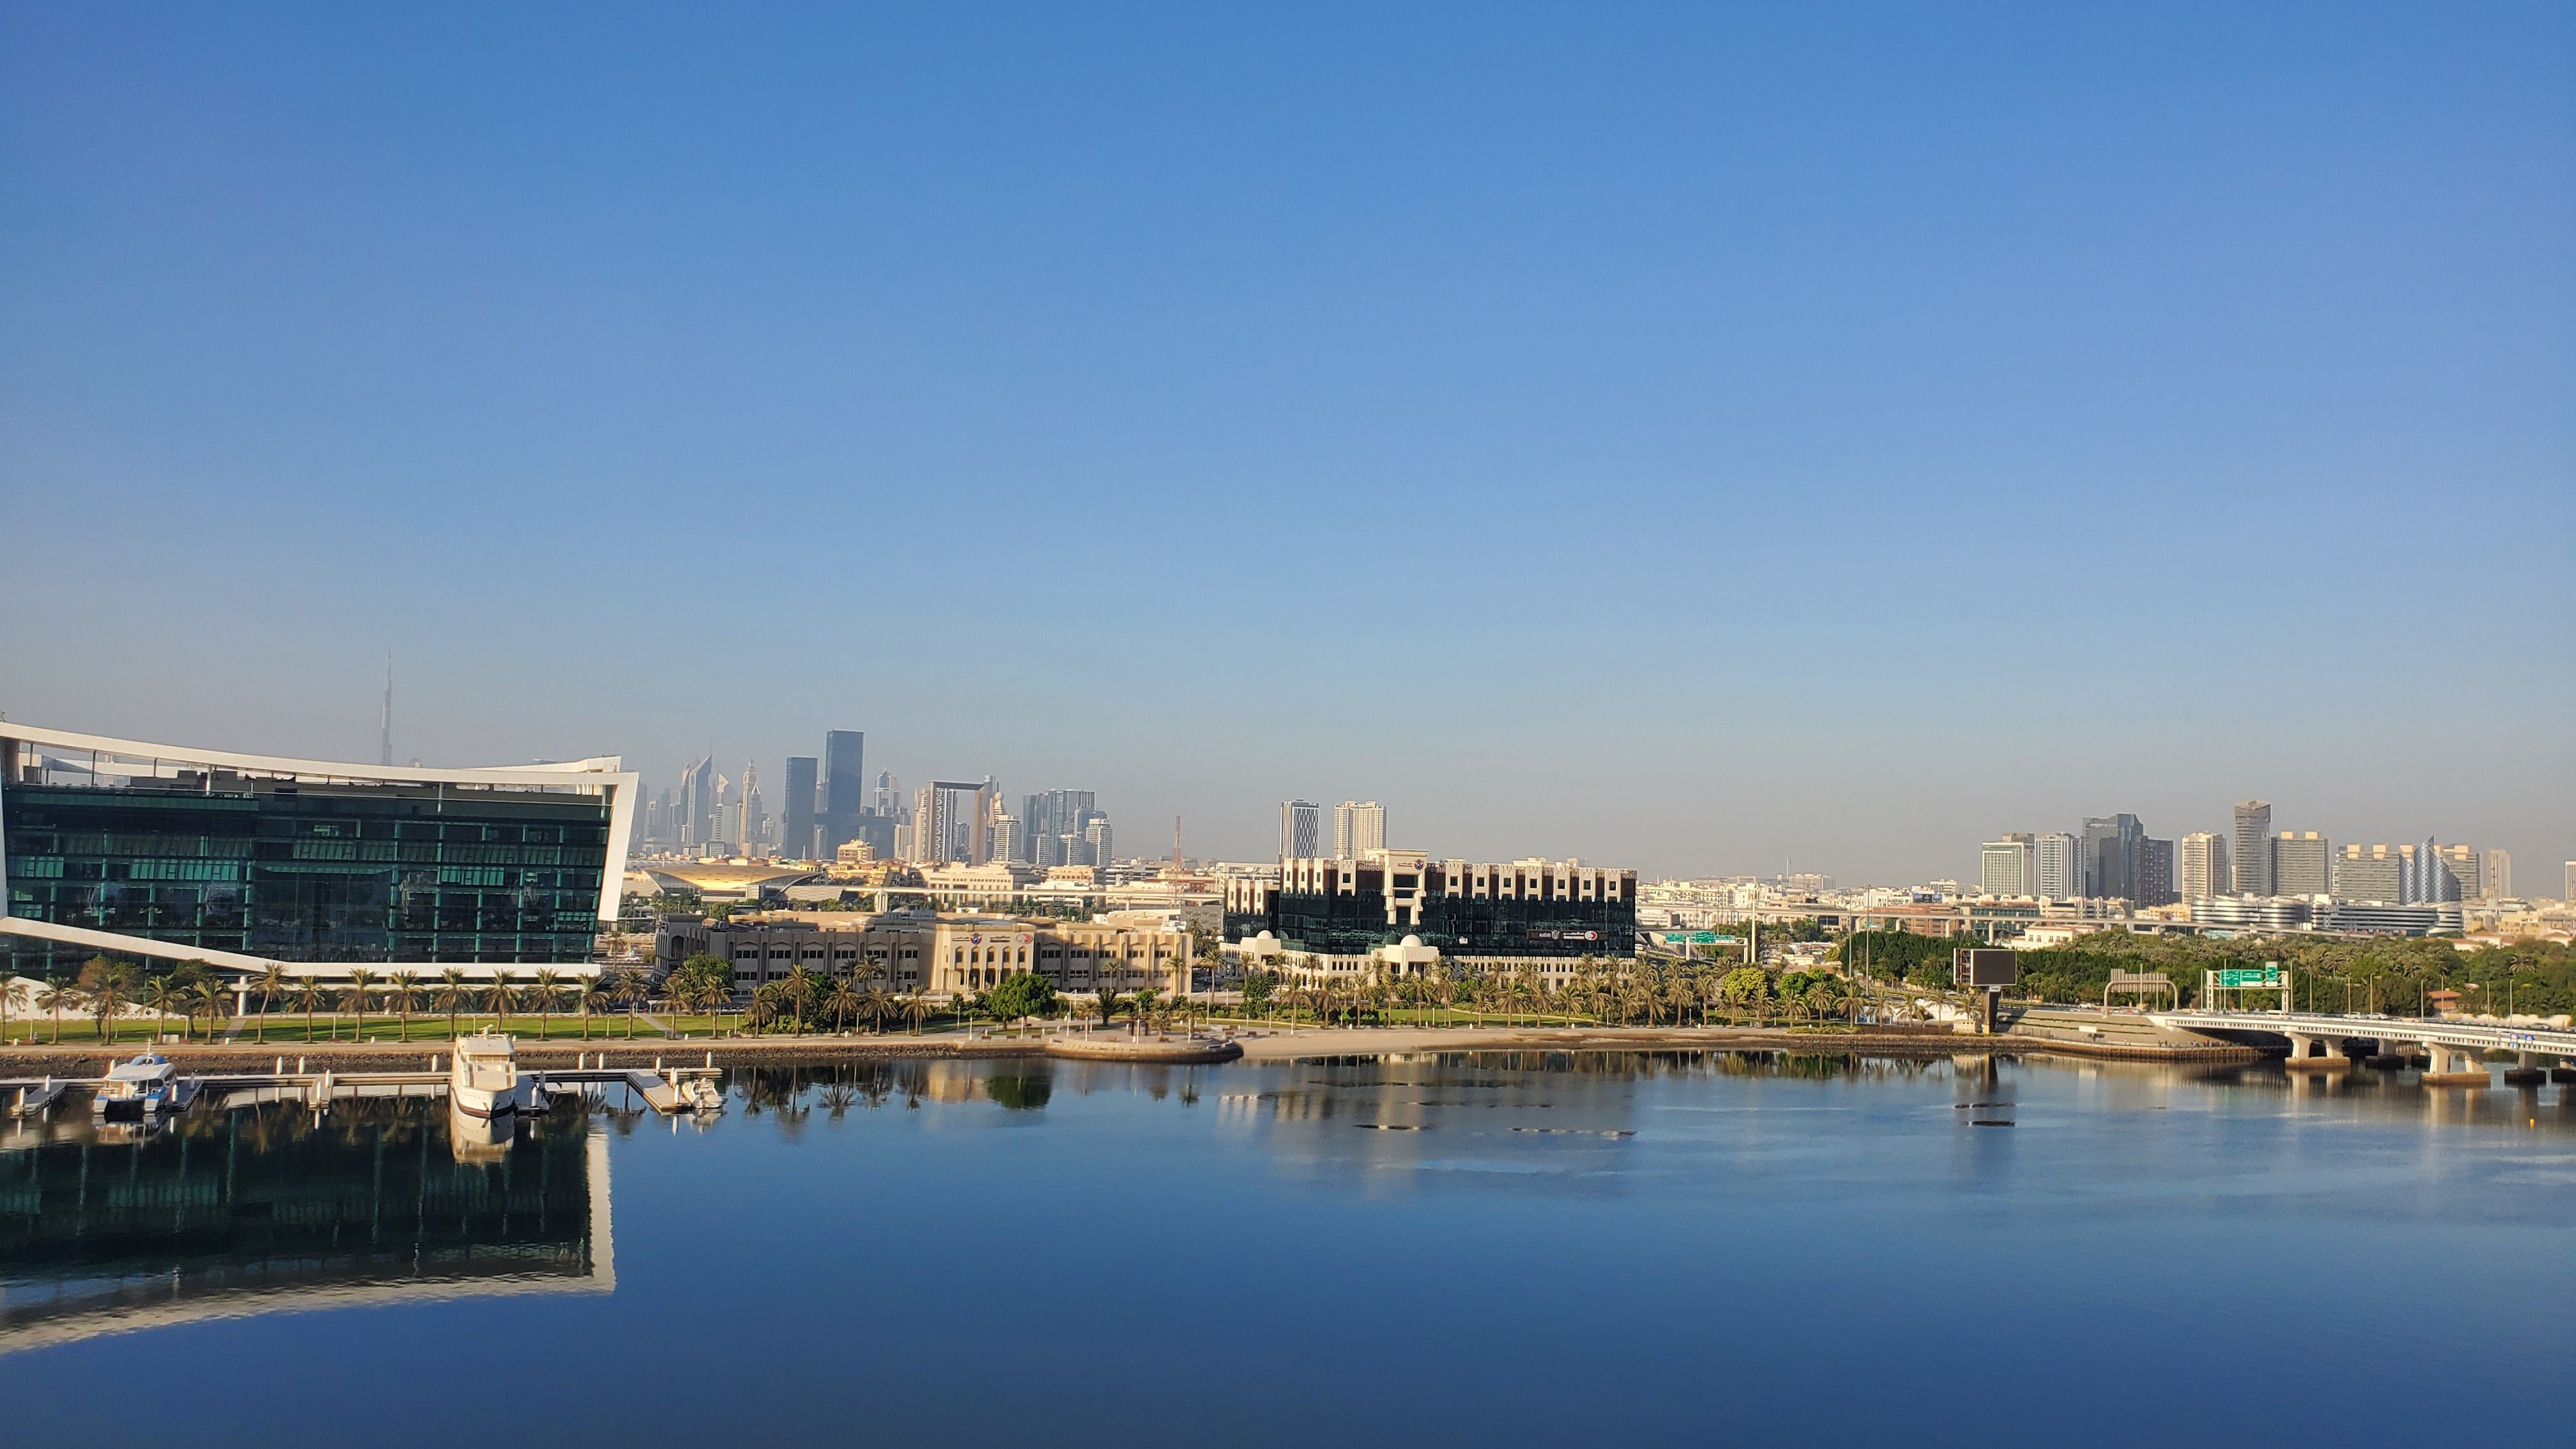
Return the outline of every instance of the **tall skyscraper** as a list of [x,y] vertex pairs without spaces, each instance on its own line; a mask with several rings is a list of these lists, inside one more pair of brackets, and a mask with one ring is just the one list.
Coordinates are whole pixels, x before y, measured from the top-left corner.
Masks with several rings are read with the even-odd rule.
[[715,778],[710,757],[701,759],[684,768],[681,778],[675,825],[676,843],[682,846],[696,846],[708,843],[712,836],[717,808]]
[[2319,831],[2281,832],[2272,841],[2272,895],[2308,897],[2330,894],[2332,858],[2330,843]]
[[1105,816],[1095,814],[1084,827],[1084,839],[1092,859],[1093,864],[1105,870],[1112,862],[1113,837],[1110,823]]
[[817,757],[789,756],[786,761],[783,792],[781,853],[789,858],[810,859],[829,854],[821,849],[816,833],[819,778]]
[[1298,799],[1281,803],[1282,814],[1279,853],[1281,860],[1315,858],[1320,850],[1321,805]]
[[2128,898],[2140,906],[2170,906],[2177,898],[2174,893],[2174,842],[2147,836],[2138,840],[2137,894]]
[[2033,836],[2026,832],[2010,832],[1981,846],[1980,893],[1991,896],[2014,897],[2034,894]]
[[1336,808],[1334,816],[1334,856],[1340,859],[1354,859],[1364,852],[1385,848],[1385,810],[1376,802],[1346,801]]
[[2034,893],[2045,900],[2070,900],[2084,896],[2084,873],[2081,857],[2081,842],[2077,836],[2064,832],[2042,832],[2033,841]]
[[1027,845],[1022,836],[1023,825],[1020,817],[1006,811],[994,816],[991,833],[991,859],[1003,861],[1020,861]]
[[2271,806],[2263,800],[2238,801],[2234,807],[2235,845],[2233,869],[2236,894],[2249,896],[2269,896],[2275,894],[2271,846]]
[[2226,837],[2210,832],[2192,832],[2181,838],[2178,890],[2184,901],[2206,900],[2228,895],[2233,891]]
[[2484,898],[2491,901],[2501,901],[2513,897],[2511,856],[2507,850],[2493,847],[2486,853],[2486,865]]
[[2134,814],[2121,813],[2111,817],[2086,817],[2083,832],[2084,895],[2091,898],[2137,900],[2137,859],[2140,841],[2144,839],[2142,824]]
[[891,771],[882,771],[878,776],[875,790],[874,805],[876,813],[888,819],[894,819],[900,816],[904,806],[899,780]]
[[756,761],[746,762],[746,770],[737,809],[738,818],[733,833],[737,848],[746,856],[757,854],[764,840],[766,825],[762,798],[759,793]]
[[866,782],[863,769],[864,731],[833,730],[827,731],[822,763],[822,788],[821,809],[825,855],[860,835],[860,817],[865,808]]

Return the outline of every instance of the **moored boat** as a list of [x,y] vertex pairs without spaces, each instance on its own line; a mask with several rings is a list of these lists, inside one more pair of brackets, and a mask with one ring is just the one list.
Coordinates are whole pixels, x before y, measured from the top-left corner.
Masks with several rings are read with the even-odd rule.
[[479,1121],[505,1120],[515,1116],[521,1105],[522,1087],[515,1063],[514,1043],[510,1037],[486,1031],[457,1040],[449,1080],[449,1099],[453,1110],[467,1118]]
[[113,1064],[93,1097],[93,1118],[103,1121],[140,1121],[184,1108],[193,1100],[197,1085],[195,1079],[178,1077],[174,1064],[160,1053],[145,1052],[124,1063]]

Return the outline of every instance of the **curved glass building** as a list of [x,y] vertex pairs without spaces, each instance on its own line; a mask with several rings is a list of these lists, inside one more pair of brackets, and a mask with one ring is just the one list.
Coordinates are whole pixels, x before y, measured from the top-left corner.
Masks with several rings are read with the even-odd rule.
[[72,971],[95,954],[203,961],[236,972],[282,963],[319,975],[332,965],[468,967],[588,966],[599,925],[616,919],[638,779],[614,757],[506,768],[448,770],[348,764],[244,755],[77,734],[0,722],[0,967],[20,976]]

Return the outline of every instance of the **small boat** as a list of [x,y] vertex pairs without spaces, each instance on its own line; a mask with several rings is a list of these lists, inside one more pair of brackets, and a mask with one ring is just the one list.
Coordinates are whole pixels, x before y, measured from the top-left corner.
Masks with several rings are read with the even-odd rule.
[[462,1116],[477,1121],[509,1120],[520,1110],[522,1090],[511,1037],[485,1032],[457,1040],[448,1084],[450,1105]]
[[694,1112],[704,1114],[722,1112],[725,1104],[725,1093],[712,1082],[701,1076],[689,1080],[680,1090],[681,1096]]
[[198,1084],[194,1078],[179,1078],[171,1061],[159,1053],[141,1053],[128,1062],[113,1065],[93,1097],[93,1118],[100,1121],[142,1121],[187,1107],[195,1097]]

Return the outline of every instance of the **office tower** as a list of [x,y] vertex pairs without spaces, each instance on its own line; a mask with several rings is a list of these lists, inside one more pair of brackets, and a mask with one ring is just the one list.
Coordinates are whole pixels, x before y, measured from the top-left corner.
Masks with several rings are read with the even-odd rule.
[[2464,899],[2464,887],[2474,883],[2463,881],[2457,871],[2464,858],[2474,860],[2474,852],[2465,847],[2452,847],[2447,850],[2428,837],[2421,845],[2407,848],[2409,856],[2404,904],[2438,904],[2458,902]]
[[1334,854],[1337,859],[1354,859],[1364,852],[1385,848],[1385,812],[1377,802],[1346,801],[1336,808],[1334,816]]
[[2439,867],[2448,877],[2448,894],[2437,898],[2446,901],[2463,901],[2483,899],[2485,895],[2482,854],[2475,847],[2464,845],[2434,847]]
[[688,846],[702,845],[710,838],[716,807],[711,758],[702,758],[684,768],[679,788],[678,817],[674,824],[677,845]]
[[1074,866],[1095,865],[1099,863],[1091,858],[1091,846],[1081,832],[1066,832],[1054,838],[1055,843],[1050,849],[1050,859],[1044,863]]
[[1083,836],[1094,865],[1104,869],[1112,862],[1112,833],[1110,823],[1105,815],[1096,814],[1084,825]]
[[2485,887],[2484,898],[2490,901],[2503,901],[2513,896],[2511,856],[2507,850],[2493,847],[2486,854]]
[[1321,808],[1319,804],[1300,799],[1282,803],[1282,813],[1279,855],[1282,860],[1315,858],[1320,845]]
[[1000,861],[1020,861],[1027,844],[1022,838],[1022,823],[1020,817],[1004,811],[994,818],[992,829],[991,858]]
[[903,808],[902,795],[898,779],[891,771],[882,771],[877,778],[875,793],[875,813],[889,819],[898,818]]
[[2210,832],[2193,832],[2183,837],[2180,843],[2180,877],[2178,888],[2182,899],[2189,901],[2207,900],[2228,895],[2233,890],[2226,837]]
[[2295,897],[2310,897],[2329,894],[2331,890],[2331,845],[2319,831],[2281,832],[2272,839],[2272,895]]
[[2178,900],[2174,885],[2175,858],[2174,842],[2166,839],[2141,838],[2137,844],[2134,905],[2143,907],[2168,905]]
[[2070,900],[2082,897],[2084,874],[2081,862],[2081,843],[2077,836],[2064,832],[2042,832],[2033,841],[2034,894],[2044,899]]
[[2411,867],[2411,848],[2397,848],[2383,843],[2370,845],[2348,844],[2335,855],[2330,893],[2338,901],[2400,904],[2407,896],[2407,872]]
[[1981,849],[1980,892],[1985,895],[2005,897],[2033,895],[2033,836],[2026,832],[2012,832],[1984,844]]
[[2238,801],[2234,807],[2235,844],[2233,874],[2237,894],[2249,896],[2269,896],[2275,894],[2271,847],[2271,808],[2267,802],[2259,800]]
[[1022,827],[1031,837],[1058,837],[1068,834],[1079,834],[1088,818],[1097,813],[1095,796],[1093,791],[1057,789],[1023,796]]
[[756,762],[747,762],[738,809],[738,818],[734,834],[736,843],[741,853],[747,856],[756,854],[765,836],[765,813],[759,792]]
[[669,793],[666,789],[658,798],[648,801],[645,808],[643,827],[644,840],[649,844],[662,844],[666,839],[667,821],[669,813]]
[[839,845],[859,836],[861,830],[860,817],[865,808],[866,783],[863,770],[864,731],[831,730],[827,732],[822,762],[822,786],[821,811],[825,854],[836,852]]
[[2084,896],[2091,898],[2136,900],[2138,843],[2144,838],[2142,825],[2134,814],[2121,813],[2111,817],[2088,817],[2084,820],[2082,859],[2085,872]]
[[818,802],[819,775],[817,758],[791,756],[786,759],[785,772],[781,853],[789,858],[814,859],[827,855],[816,838],[816,809]]

